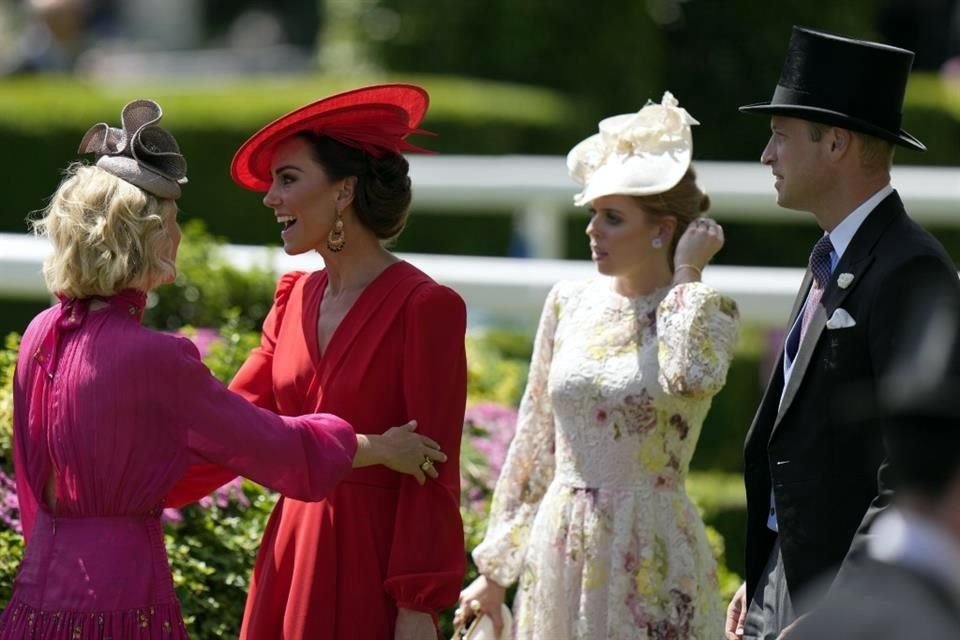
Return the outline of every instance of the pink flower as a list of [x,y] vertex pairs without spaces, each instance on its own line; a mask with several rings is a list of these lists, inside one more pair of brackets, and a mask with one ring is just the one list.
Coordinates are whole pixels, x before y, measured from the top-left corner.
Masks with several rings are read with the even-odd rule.
[[216,490],[211,494],[200,499],[199,503],[202,508],[209,508],[216,507],[222,509],[226,508],[231,502],[235,502],[240,506],[245,508],[249,506],[249,501],[243,491],[243,478],[237,477]]
[[22,533],[22,529],[19,514],[19,504],[15,482],[0,468],[0,523],[18,533]]
[[161,521],[165,524],[170,524],[174,525],[179,524],[183,521],[183,517],[179,510],[174,508],[165,508],[161,515]]
[[499,477],[516,428],[517,416],[517,411],[513,408],[493,403],[480,403],[467,409],[464,422],[466,434],[473,448],[484,456],[493,479]]
[[211,346],[222,339],[217,329],[208,327],[194,328],[191,327],[187,328],[182,328],[172,333],[188,338],[194,343],[198,350],[201,358],[206,357],[210,350]]

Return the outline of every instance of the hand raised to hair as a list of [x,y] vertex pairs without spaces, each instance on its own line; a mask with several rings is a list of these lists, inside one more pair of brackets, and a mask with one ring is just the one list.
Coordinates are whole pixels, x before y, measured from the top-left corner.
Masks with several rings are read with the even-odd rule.
[[[688,278],[699,280],[700,273],[706,265],[724,245],[724,234],[723,229],[717,222],[712,219],[704,217],[697,219],[690,223],[677,243],[674,259],[674,271],[695,272],[697,278]],[[677,276],[691,276],[695,273],[677,273]]]

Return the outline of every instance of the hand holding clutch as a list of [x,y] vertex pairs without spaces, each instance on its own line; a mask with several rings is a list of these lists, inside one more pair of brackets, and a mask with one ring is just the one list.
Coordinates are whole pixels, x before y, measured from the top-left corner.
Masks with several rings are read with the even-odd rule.
[[478,610],[468,621],[462,621],[455,627],[453,636],[450,640],[510,640],[512,636],[512,614],[507,604],[501,604],[501,614],[503,626],[501,633],[497,637],[491,617]]

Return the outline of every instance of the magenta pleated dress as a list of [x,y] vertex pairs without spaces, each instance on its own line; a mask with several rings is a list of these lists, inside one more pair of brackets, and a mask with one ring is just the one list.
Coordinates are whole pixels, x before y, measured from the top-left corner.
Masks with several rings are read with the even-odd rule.
[[[14,460],[26,549],[11,599],[0,616],[0,640],[71,640],[182,639],[187,637],[165,551],[160,515],[164,506],[179,506],[198,498],[196,476],[206,468],[225,468],[300,500],[320,500],[349,472],[357,443],[350,424],[326,413],[289,418],[255,407],[227,389],[210,374],[190,340],[145,329],[140,323],[145,297],[141,292],[125,291],[94,306],[87,300],[66,300],[36,316],[24,335],[14,382]],[[177,484],[190,469],[193,482]],[[55,486],[56,502],[43,497]]]

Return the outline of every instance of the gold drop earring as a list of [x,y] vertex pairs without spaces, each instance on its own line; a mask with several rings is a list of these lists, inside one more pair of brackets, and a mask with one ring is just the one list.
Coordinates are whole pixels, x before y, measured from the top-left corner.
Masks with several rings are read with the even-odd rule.
[[329,250],[336,253],[342,251],[345,246],[345,237],[341,212],[337,210],[333,228],[329,232],[326,245]]

